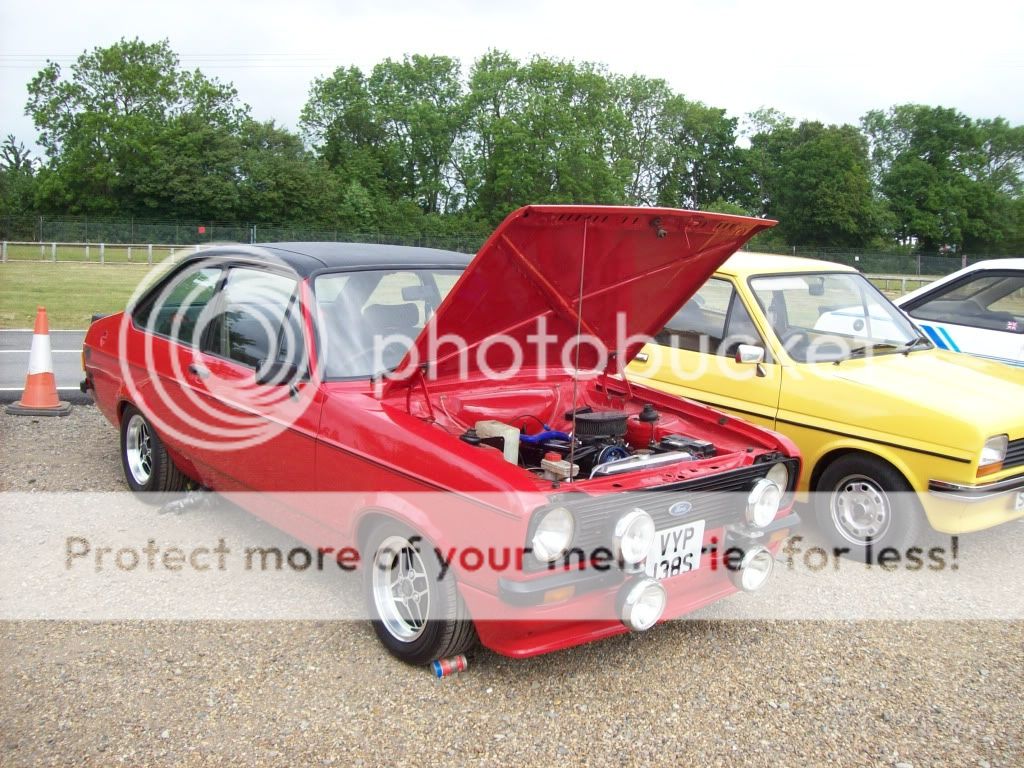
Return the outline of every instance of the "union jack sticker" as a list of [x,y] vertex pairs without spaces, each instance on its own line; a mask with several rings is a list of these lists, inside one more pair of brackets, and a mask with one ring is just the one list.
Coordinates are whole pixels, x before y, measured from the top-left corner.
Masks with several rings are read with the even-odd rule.
[[1011,320],[1006,322],[1006,330],[1011,331],[1018,331],[1018,322],[1015,320]]

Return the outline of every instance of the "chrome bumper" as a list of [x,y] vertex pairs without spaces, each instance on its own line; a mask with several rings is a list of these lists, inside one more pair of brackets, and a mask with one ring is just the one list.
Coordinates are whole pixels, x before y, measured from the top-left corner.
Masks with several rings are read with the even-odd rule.
[[930,480],[928,486],[929,493],[936,496],[949,498],[965,502],[978,502],[1007,494],[1024,490],[1024,473],[1008,478],[988,483],[972,484],[963,484],[934,480]]

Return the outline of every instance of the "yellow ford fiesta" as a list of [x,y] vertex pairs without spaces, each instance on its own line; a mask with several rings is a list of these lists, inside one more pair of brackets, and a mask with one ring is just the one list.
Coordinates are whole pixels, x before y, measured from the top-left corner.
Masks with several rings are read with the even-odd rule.
[[925,520],[939,532],[956,534],[983,529],[1024,516],[1024,370],[938,349],[858,271],[842,265],[792,257],[739,253],[730,258],[626,369],[631,379],[702,402],[784,433],[796,442],[804,457],[804,472],[798,487],[799,500],[812,503],[818,524],[843,554],[872,561],[884,550],[912,546]]

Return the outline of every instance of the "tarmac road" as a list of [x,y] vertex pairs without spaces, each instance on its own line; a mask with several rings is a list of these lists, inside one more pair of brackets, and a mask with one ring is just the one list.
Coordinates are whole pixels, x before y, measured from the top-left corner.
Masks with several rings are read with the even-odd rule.
[[[91,400],[79,390],[79,383],[83,377],[81,363],[81,354],[85,331],[81,330],[50,331],[50,339],[54,371],[60,399],[80,404],[87,403]],[[30,330],[1,330],[0,335],[0,403],[17,401],[23,392],[33,334]]]

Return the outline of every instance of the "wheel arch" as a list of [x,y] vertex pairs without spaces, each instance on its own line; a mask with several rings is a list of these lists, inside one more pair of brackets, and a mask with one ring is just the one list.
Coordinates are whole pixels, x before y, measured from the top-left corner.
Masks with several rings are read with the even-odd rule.
[[441,533],[423,514],[416,514],[415,510],[403,512],[393,507],[387,507],[378,505],[364,509],[359,513],[355,524],[354,539],[357,545],[360,556],[364,560],[370,553],[366,552],[369,535],[379,524],[386,522],[393,522],[410,528],[428,540],[434,546],[442,549],[446,546]]
[[840,459],[847,456],[856,455],[875,460],[887,465],[901,476],[908,486],[915,488],[908,468],[903,462],[893,461],[891,457],[857,446],[842,446],[830,449],[817,459],[809,476],[808,489],[812,494],[816,491],[822,476],[830,466]]
[[116,406],[115,412],[117,416],[117,424],[120,425],[123,419],[124,414],[129,406],[141,411],[136,405],[126,398],[122,398],[118,402]]

